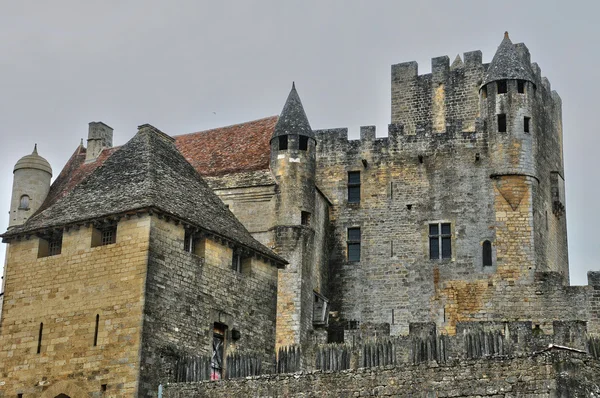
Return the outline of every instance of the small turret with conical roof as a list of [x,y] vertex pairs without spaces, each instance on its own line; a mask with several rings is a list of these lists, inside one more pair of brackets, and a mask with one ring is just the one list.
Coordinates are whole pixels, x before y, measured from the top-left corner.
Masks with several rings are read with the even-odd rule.
[[16,162],[14,169],[13,185],[9,221],[9,228],[14,226],[23,224],[27,219],[37,211],[45,199],[49,191],[52,174],[52,169],[48,161],[39,155],[37,149],[36,143],[32,153],[23,157]]
[[519,51],[509,38],[508,32],[505,32],[504,37],[488,68],[483,81],[482,87],[492,82],[507,80],[522,80],[534,83],[534,75],[531,66]]

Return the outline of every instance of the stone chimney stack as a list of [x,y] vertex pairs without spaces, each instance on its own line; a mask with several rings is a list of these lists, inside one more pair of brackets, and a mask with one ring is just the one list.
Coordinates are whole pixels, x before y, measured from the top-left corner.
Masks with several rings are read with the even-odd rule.
[[113,129],[109,126],[101,122],[90,122],[87,143],[86,158],[86,162],[91,162],[97,159],[97,158],[103,149],[112,147],[113,135]]

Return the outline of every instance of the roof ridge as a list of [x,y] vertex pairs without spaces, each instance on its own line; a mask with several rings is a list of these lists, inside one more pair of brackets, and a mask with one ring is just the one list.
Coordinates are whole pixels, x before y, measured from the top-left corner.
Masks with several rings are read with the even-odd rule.
[[195,134],[206,133],[213,131],[225,129],[243,125],[246,124],[260,122],[266,120],[277,118],[280,116],[278,115],[274,115],[266,117],[265,117],[258,119],[237,123],[232,124],[224,126],[216,127],[206,130],[197,131],[189,133],[185,133],[181,134],[173,135],[170,137],[176,138]]

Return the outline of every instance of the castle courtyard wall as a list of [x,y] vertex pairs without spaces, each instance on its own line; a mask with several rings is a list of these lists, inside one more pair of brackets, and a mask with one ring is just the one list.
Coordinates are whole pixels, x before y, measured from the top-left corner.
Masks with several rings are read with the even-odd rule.
[[[140,348],[145,279],[151,220],[147,217],[135,217],[118,223],[116,244],[91,248],[92,226],[85,226],[64,231],[61,255],[38,258],[39,239],[35,237],[10,242],[8,249],[5,290],[0,342],[0,395],[13,398],[19,393],[26,397],[52,397],[64,392],[72,397],[99,395],[105,385],[105,396],[135,396],[137,392],[140,363]],[[97,343],[94,347],[95,324],[97,314],[99,318]],[[41,322],[43,324],[41,345],[38,340]]]

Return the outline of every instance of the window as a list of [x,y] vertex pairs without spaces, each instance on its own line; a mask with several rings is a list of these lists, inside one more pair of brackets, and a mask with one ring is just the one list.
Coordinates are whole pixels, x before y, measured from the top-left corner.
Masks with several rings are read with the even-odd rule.
[[313,326],[327,326],[328,322],[328,300],[323,296],[317,292],[313,292],[314,294],[313,309]]
[[39,333],[38,337],[37,354],[39,354],[41,353],[41,349],[43,333],[43,323],[40,323]]
[[451,259],[451,223],[436,223],[434,224],[429,224],[429,239],[430,259]]
[[201,235],[190,230],[186,230],[184,237],[184,251],[194,254],[203,258],[205,254],[205,240],[201,236]]
[[105,246],[116,243],[117,231],[117,225],[110,225],[108,226],[103,226],[95,228],[92,232],[92,240],[91,247]]
[[482,87],[481,94],[482,94],[482,98],[485,99],[487,98],[487,86],[483,86],[485,87]]
[[348,203],[360,203],[360,171],[349,171],[348,174]]
[[283,135],[278,137],[279,150],[287,150],[288,148],[288,137],[287,135]]
[[98,339],[99,323],[99,318],[100,318],[99,314],[96,315],[95,326],[95,330],[94,335],[93,346],[97,346]]
[[530,117],[524,117],[524,131],[525,133],[529,133],[530,131]]
[[301,214],[301,225],[309,226],[310,224],[311,213],[309,212],[302,211]]
[[308,137],[306,136],[299,136],[299,150],[307,151],[308,149]]
[[482,249],[482,262],[483,266],[492,266],[492,248],[491,243],[488,239],[483,242]]
[[232,269],[237,272],[240,273],[242,272],[242,257],[240,253],[234,249],[232,257]]
[[30,198],[28,195],[24,195],[20,197],[19,208],[21,210],[29,210],[30,202]]
[[525,81],[523,80],[517,80],[517,83],[518,93],[522,93],[521,94],[525,93]]
[[506,115],[504,114],[499,114],[497,115],[498,127],[498,132],[506,132],[507,130],[506,119]]
[[502,94],[507,93],[507,81],[505,80],[499,80],[501,81],[497,81],[497,92],[498,94]]
[[45,236],[47,237],[40,238],[39,243],[38,258],[44,257],[53,256],[61,254],[62,242],[62,232],[61,232],[50,235]]
[[220,323],[214,322],[213,333],[212,354],[211,359],[211,380],[219,380],[223,378],[223,366],[225,339],[226,329],[226,325]]
[[348,228],[347,233],[347,256],[349,262],[359,262],[361,255],[361,232],[360,228]]

